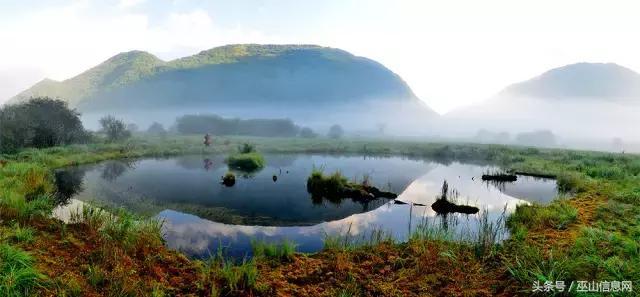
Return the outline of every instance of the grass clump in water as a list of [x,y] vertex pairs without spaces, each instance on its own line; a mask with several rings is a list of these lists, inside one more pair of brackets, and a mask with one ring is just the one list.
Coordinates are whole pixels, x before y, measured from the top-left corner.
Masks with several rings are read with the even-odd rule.
[[264,167],[266,163],[263,156],[255,150],[255,146],[246,143],[238,148],[238,152],[231,155],[226,159],[227,164],[232,168],[242,170],[248,171],[252,171],[260,169]]
[[330,175],[324,175],[323,170],[314,168],[311,174],[307,180],[307,188],[308,192],[315,196],[329,198],[339,198],[349,183],[348,179],[342,175],[339,171],[337,171]]
[[369,177],[365,175],[362,182],[363,183],[351,182],[338,171],[330,175],[324,175],[322,170],[314,168],[307,180],[307,191],[311,194],[313,199],[326,198],[333,202],[339,203],[342,198],[350,198],[357,200],[367,201],[378,198],[383,198],[394,199],[398,196],[394,193],[382,191],[371,185]]

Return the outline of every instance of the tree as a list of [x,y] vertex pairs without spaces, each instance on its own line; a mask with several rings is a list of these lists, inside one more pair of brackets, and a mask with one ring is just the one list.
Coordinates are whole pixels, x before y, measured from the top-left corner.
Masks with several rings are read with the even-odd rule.
[[298,135],[300,129],[289,119],[246,119],[246,120],[234,118],[229,119],[221,117],[217,115],[185,115],[176,119],[176,128],[179,134],[199,134],[210,133],[214,135],[241,135],[271,137],[294,137]]
[[339,125],[335,124],[336,125],[331,126],[328,133],[328,137],[335,139],[341,138],[344,134],[344,132],[343,128]]
[[77,111],[68,108],[67,103],[63,101],[46,97],[30,98],[30,100],[24,103],[5,106],[0,112],[0,151],[5,152],[14,152],[21,148],[28,147],[33,147],[42,148],[81,142],[85,142],[89,139],[90,135],[83,127]]
[[300,130],[299,136],[303,138],[313,138],[317,137],[317,135],[311,128],[305,127]]
[[102,128],[102,132],[106,134],[107,140],[112,142],[115,141],[120,141],[128,138],[131,136],[131,132],[127,129],[125,123],[121,120],[119,120],[114,117],[110,115],[102,118],[99,121]]
[[135,133],[139,131],[139,126],[137,124],[133,123],[129,123],[128,125],[127,123],[126,129],[132,133]]
[[167,134],[167,132],[163,126],[163,125],[157,122],[155,122],[151,124],[147,130],[147,133],[154,135],[163,136]]

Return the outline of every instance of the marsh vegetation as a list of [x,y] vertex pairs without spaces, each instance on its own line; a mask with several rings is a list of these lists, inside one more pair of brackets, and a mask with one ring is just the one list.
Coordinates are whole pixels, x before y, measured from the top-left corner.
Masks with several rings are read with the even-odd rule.
[[255,146],[247,143],[245,143],[237,148],[237,152],[232,154],[227,157],[226,161],[229,167],[250,172],[258,170],[265,166],[265,162],[264,158],[260,153],[256,151]]
[[355,200],[363,200],[365,201],[380,198],[395,199],[397,194],[390,192],[380,190],[371,184],[368,176],[364,176],[361,183],[351,182],[338,171],[330,175],[325,175],[321,169],[314,168],[307,180],[307,190],[314,198],[326,198],[332,200],[338,200],[346,198],[351,198]]
[[[2,248],[2,290],[16,295],[118,294],[138,295],[161,294],[190,294],[256,295],[289,294],[295,291],[332,296],[340,293],[389,295],[395,293],[415,295],[437,288],[436,294],[448,294],[460,289],[458,284],[465,283],[466,292],[487,292],[514,295],[529,291],[532,281],[544,279],[580,280],[595,277],[602,279],[638,279],[639,267],[637,228],[627,220],[640,214],[639,201],[640,158],[636,155],[521,148],[490,145],[469,145],[322,139],[259,139],[227,138],[229,145],[212,146],[208,153],[231,154],[235,146],[247,142],[256,143],[262,152],[362,153],[365,146],[367,155],[398,155],[414,158],[433,158],[445,164],[455,160],[485,162],[513,171],[557,176],[558,190],[567,194],[547,204],[525,203],[517,205],[505,222],[511,236],[505,240],[497,240],[498,222],[487,217],[485,224],[482,210],[477,214],[480,222],[474,232],[476,240],[450,241],[451,233],[428,225],[418,228],[404,244],[389,239],[384,231],[369,234],[370,244],[343,244],[347,242],[366,240],[326,239],[326,251],[304,256],[292,251],[290,244],[270,243],[280,247],[256,245],[259,257],[231,260],[223,256],[205,261],[188,259],[165,247],[158,223],[123,211],[84,209],[68,224],[49,217],[54,206],[55,168],[110,159],[202,153],[201,137],[171,137],[165,138],[135,138],[122,143],[83,144],[39,149],[24,149],[12,154],[2,154],[0,186],[3,243]],[[272,171],[265,173],[270,184],[279,186],[287,181],[286,175],[280,176],[277,184],[271,181]],[[25,277],[14,282],[10,277],[18,271]],[[415,212],[416,205],[396,205]],[[123,275],[125,265],[137,273]],[[369,287],[363,286],[365,278],[375,280]],[[393,283],[401,275],[406,282]]]

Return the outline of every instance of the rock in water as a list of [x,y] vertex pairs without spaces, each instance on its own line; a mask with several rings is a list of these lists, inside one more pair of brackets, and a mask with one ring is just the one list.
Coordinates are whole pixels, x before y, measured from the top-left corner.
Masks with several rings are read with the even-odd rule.
[[434,211],[439,214],[452,213],[476,214],[479,210],[477,207],[465,205],[458,205],[449,201],[445,199],[437,199],[431,206]]

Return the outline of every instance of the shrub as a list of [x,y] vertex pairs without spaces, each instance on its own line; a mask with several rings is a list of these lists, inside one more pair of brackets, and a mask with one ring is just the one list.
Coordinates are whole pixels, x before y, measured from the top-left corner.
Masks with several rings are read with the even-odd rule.
[[42,148],[84,142],[88,140],[89,134],[83,127],[79,117],[79,113],[73,109],[69,109],[66,102],[46,97],[31,98],[29,101],[24,103],[4,106],[0,111],[0,153],[12,153],[22,148],[29,147],[33,147]]
[[129,138],[131,135],[131,131],[128,130],[126,124],[121,120],[119,120],[114,117],[109,115],[102,118],[99,121],[102,128],[102,132],[106,134],[107,140],[111,142],[120,141]]

